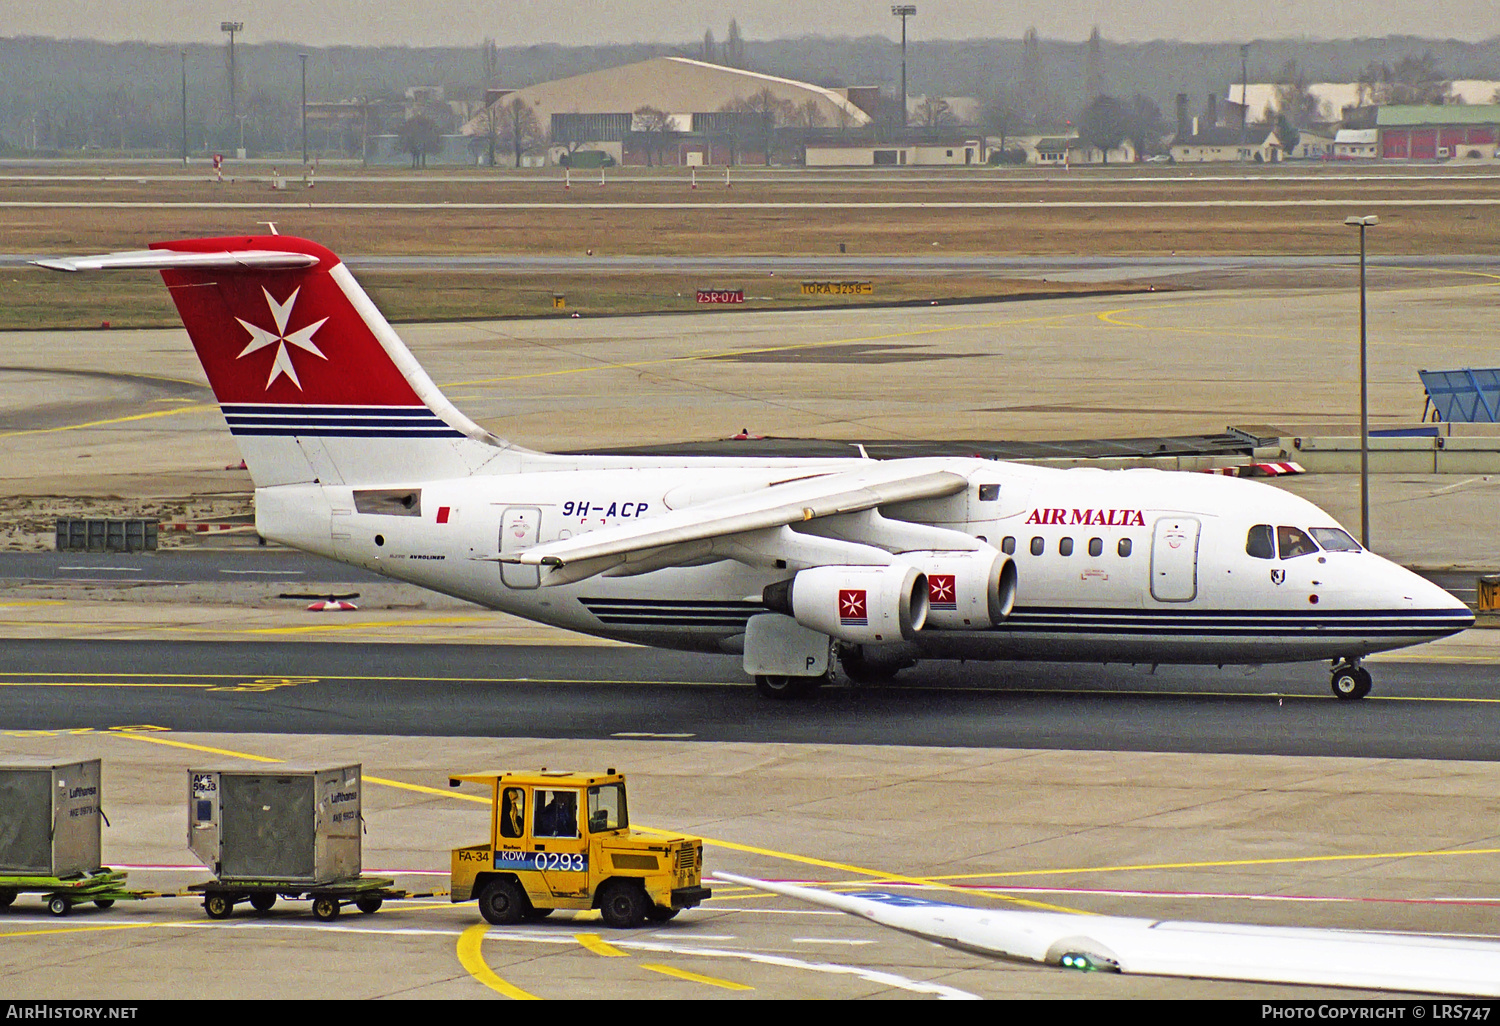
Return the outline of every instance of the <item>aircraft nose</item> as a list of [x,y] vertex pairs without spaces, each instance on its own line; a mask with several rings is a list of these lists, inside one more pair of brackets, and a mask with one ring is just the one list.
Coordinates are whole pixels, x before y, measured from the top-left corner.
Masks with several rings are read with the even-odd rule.
[[1447,634],[1457,633],[1472,627],[1475,621],[1475,615],[1468,605],[1440,586],[1411,571],[1401,568],[1402,577],[1398,584],[1401,598],[1414,615],[1423,615],[1439,619]]

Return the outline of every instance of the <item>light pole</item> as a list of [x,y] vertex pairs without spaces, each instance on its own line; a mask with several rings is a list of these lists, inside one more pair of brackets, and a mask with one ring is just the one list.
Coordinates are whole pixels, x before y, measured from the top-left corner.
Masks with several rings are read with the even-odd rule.
[[1360,244],[1360,418],[1361,452],[1360,472],[1361,480],[1361,544],[1368,549],[1369,545],[1369,440],[1368,417],[1366,269],[1366,229],[1379,223],[1376,215],[1346,217],[1344,225],[1359,228]]
[[302,163],[305,169],[308,163],[308,157],[306,91],[306,78],[307,62],[309,55],[302,52],[299,56],[301,63],[301,123],[302,145]]
[[220,31],[229,34],[229,87],[230,113],[232,118],[237,115],[236,94],[237,77],[236,72],[235,33],[243,31],[244,24],[239,22],[222,21]]
[[915,16],[917,10],[915,5],[909,4],[901,4],[891,6],[891,14],[901,19],[902,28],[901,95],[902,128],[905,128],[908,122],[907,105],[907,67],[906,60],[907,38],[906,24],[907,18]]
[[187,123],[187,91],[186,68],[186,50],[180,50],[181,66],[181,157],[184,167],[188,162]]

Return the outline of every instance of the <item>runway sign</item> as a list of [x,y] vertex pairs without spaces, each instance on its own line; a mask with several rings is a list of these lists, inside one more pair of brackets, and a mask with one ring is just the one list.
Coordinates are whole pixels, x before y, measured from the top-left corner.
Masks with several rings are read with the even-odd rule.
[[806,295],[873,295],[873,284],[869,281],[802,281],[801,286],[801,294]]

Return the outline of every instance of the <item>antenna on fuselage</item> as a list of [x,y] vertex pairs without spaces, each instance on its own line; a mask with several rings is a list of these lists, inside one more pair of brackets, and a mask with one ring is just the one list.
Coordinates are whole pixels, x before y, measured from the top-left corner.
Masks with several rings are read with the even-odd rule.
[[255,223],[268,227],[271,235],[280,235],[275,221],[261,221]]

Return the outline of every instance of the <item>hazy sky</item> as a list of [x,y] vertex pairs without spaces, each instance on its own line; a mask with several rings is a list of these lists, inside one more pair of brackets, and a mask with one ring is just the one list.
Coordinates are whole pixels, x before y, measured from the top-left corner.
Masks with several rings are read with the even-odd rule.
[[[0,36],[36,35],[158,42],[214,41],[223,38],[217,29],[222,19],[243,21],[246,42],[293,41],[315,46],[349,44],[469,45],[491,36],[504,45],[541,43],[680,42],[700,39],[708,27],[722,43],[730,17],[736,18],[747,40],[806,35],[883,35],[899,39],[899,25],[886,0],[813,4],[788,0],[728,0],[663,3],[652,0],[613,0],[609,2],[445,0],[0,0]],[[1044,37],[1081,40],[1095,23],[1107,39],[1127,41],[1172,38],[1194,42],[1303,36],[1335,38],[1408,34],[1476,41],[1500,32],[1489,0],[1369,0],[1358,3],[1300,0],[1053,0],[1028,6],[991,0],[917,0],[918,14],[909,24],[909,38],[1017,37],[1033,24]]]

